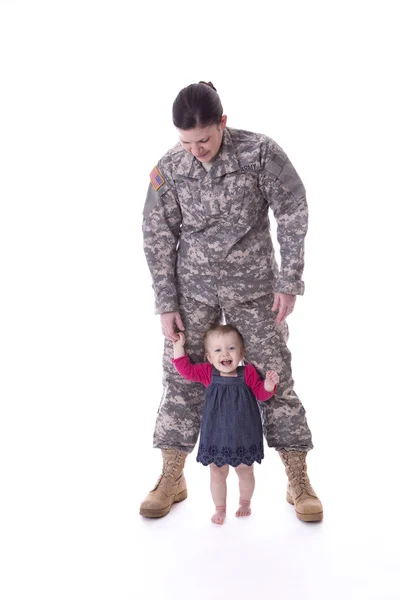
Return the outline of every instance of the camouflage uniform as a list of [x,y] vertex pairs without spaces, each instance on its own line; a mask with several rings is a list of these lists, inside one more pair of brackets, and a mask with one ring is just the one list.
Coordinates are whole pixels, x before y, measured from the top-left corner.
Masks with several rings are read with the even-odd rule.
[[[279,373],[280,383],[273,399],[260,405],[268,445],[276,448],[306,451],[312,448],[311,434],[306,421],[304,409],[294,391],[291,373],[291,356],[286,344],[288,335],[287,324],[275,324],[276,313],[271,312],[274,291],[294,295],[303,294],[304,239],[307,229],[307,205],[302,182],[282,149],[271,139],[263,135],[229,128],[224,131],[222,145],[210,171],[206,171],[199,161],[177,144],[157,164],[158,184],[150,184],[144,211],[143,227],[145,252],[153,282],[157,313],[179,311],[185,325],[186,351],[194,362],[204,360],[203,335],[210,325],[220,318],[222,309],[227,322],[236,325],[243,335],[246,347],[246,359],[254,364],[264,377],[267,369],[274,369]],[[154,436],[154,446],[189,452],[195,447],[200,426],[204,389],[202,385],[187,381],[178,374],[171,363],[173,350],[171,342],[166,341],[164,356],[164,392],[158,412]],[[277,232],[281,255],[281,268],[279,273],[270,234],[269,207],[273,211],[278,227]]]

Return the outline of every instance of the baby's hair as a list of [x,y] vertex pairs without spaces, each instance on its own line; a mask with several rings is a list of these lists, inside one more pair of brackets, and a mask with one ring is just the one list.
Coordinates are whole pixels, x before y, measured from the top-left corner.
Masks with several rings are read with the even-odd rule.
[[243,348],[244,348],[244,343],[243,336],[235,326],[230,324],[222,324],[216,323],[211,326],[205,334],[203,340],[205,348],[207,347],[207,343],[208,339],[211,335],[215,333],[223,335],[232,332],[236,333],[239,338]]

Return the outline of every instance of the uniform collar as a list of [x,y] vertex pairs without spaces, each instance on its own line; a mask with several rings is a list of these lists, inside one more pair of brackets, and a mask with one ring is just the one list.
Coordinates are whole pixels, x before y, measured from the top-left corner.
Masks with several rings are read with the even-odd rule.
[[213,163],[210,173],[213,178],[222,176],[228,173],[236,171],[239,169],[239,165],[235,148],[233,144],[229,129],[225,129],[220,150]]
[[[220,149],[216,157],[213,162],[213,166],[209,172],[212,178],[216,178],[231,172],[237,171],[239,167],[235,148],[232,141],[231,135],[228,129],[225,128]],[[183,151],[182,156],[179,152],[179,161],[176,167],[176,174],[194,178],[201,178],[205,177],[207,173],[199,161],[189,152]]]

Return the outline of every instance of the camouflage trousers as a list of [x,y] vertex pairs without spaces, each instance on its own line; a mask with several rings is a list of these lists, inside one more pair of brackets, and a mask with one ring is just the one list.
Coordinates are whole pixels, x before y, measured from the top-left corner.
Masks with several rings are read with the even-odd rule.
[[[286,322],[279,325],[275,323],[276,314],[271,311],[274,295],[270,294],[261,298],[223,309],[226,322],[235,325],[242,334],[245,344],[245,361],[253,364],[264,378],[267,370],[276,370],[281,378],[278,388],[272,399],[259,404],[263,425],[263,430],[268,446],[279,450],[286,449],[308,451],[313,447],[304,409],[294,390],[291,368],[291,354],[287,347],[288,329]],[[185,380],[176,370],[171,360],[173,356],[173,343],[165,339],[163,363],[164,372],[163,377],[164,391],[158,411],[154,435],[154,448],[174,448],[183,452],[189,453],[195,448],[200,428],[205,389],[203,385]],[[221,321],[222,308],[207,306],[189,298],[181,298],[179,311],[185,326],[186,343],[185,348],[192,362],[205,362],[203,337],[208,328],[217,321]]]

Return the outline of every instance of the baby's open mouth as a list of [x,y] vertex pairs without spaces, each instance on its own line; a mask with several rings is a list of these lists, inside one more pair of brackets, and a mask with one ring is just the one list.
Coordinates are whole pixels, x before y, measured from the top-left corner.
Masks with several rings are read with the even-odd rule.
[[220,362],[222,363],[221,364],[226,367],[231,365],[232,364],[232,360],[224,360]]

